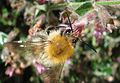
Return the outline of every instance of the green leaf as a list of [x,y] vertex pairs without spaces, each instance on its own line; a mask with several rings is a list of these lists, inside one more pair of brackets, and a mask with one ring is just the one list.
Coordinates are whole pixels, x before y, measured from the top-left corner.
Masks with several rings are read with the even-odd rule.
[[109,75],[113,72],[112,71],[111,67],[105,67],[105,69],[104,67],[102,71],[106,73],[108,75]]
[[79,6],[79,7],[75,12],[82,16],[83,15],[87,12],[92,9],[92,5],[89,1],[89,3],[84,3],[83,5]]
[[93,73],[97,76],[107,76],[112,74],[112,69],[110,65],[107,64],[109,63],[104,63],[106,62],[99,64],[101,63],[94,62],[92,66],[92,67],[94,71]]
[[38,17],[39,17],[42,11],[46,11],[46,6],[44,5],[38,5],[34,15],[36,19]]
[[2,12],[3,17],[7,17],[8,15],[8,11],[5,7],[4,9],[3,7]]
[[101,5],[115,5],[120,4],[120,1],[98,1],[100,2],[96,2],[96,4]]
[[92,37],[92,44],[93,46],[97,46],[96,39],[95,37]]
[[38,5],[37,7],[39,10],[46,11],[46,5]]
[[76,10],[86,3],[87,2],[73,2],[69,3],[67,7],[69,7],[73,10]]
[[107,76],[112,74],[112,69],[109,67],[103,67],[98,70],[95,70],[94,73],[96,76]]
[[5,33],[1,32],[0,33],[0,44],[3,45],[5,41],[6,43],[7,40],[7,35]]
[[66,6],[72,9],[73,10],[78,10],[80,8],[85,7],[85,8],[89,7],[90,4],[92,7],[92,3],[89,1],[86,1],[82,2],[71,2]]

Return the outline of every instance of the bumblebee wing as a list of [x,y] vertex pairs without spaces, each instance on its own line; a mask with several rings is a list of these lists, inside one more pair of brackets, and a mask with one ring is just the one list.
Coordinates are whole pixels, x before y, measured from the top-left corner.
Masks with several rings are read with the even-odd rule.
[[35,54],[33,55],[37,55],[36,51],[39,51],[37,50],[41,51],[43,51],[39,49],[43,49],[45,45],[45,43],[33,42],[22,42],[24,43],[20,42],[22,43],[14,42],[7,42],[9,43],[5,43],[4,46],[6,48],[11,52],[18,53],[16,54],[21,54],[21,55],[25,52],[29,52]]
[[61,75],[63,68],[64,64],[60,64],[60,65],[55,66],[51,68],[47,71],[41,75],[41,76],[44,81],[44,82],[49,81],[51,83],[58,83],[60,81]]
[[[44,50],[42,49],[44,48],[47,37],[46,33],[43,31],[39,32],[36,33],[36,34],[29,38],[28,38],[26,42],[17,41],[11,42],[9,42],[3,45],[6,47],[7,47],[8,50],[15,53],[22,55],[24,55],[24,53],[27,55],[30,53],[34,53],[32,54],[36,56],[37,54],[38,56],[38,52],[39,53]],[[27,52],[28,54],[26,54]]]
[[26,48],[24,44],[23,43],[13,42],[8,42],[4,44],[4,47],[7,48],[8,51],[11,52],[15,53],[20,54],[24,51],[25,51],[25,47]]
[[[15,57],[18,57],[14,60],[11,61],[16,62],[17,61],[18,62],[19,60],[19,63],[24,62],[26,66],[32,64],[33,60],[37,58],[38,56],[39,58],[39,53],[42,52],[43,48],[44,50],[44,44],[38,45],[37,41],[36,43],[28,42],[23,43],[15,42],[9,42],[3,45],[5,46],[5,47],[9,53],[8,52],[8,56],[12,54],[14,54]],[[7,56],[6,54],[5,56]]]

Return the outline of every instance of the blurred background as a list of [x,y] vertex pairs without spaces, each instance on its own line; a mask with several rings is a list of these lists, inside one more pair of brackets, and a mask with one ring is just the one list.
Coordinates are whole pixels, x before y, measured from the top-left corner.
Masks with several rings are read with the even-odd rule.
[[[90,18],[89,23],[93,24],[88,26],[87,26],[84,32],[84,40],[97,51],[98,52],[96,52],[89,47],[83,42],[77,42],[75,50],[75,53],[73,57],[67,61],[66,61],[62,76],[62,83],[119,83],[120,81],[120,6],[118,5],[109,6],[109,5],[103,7],[99,6],[93,6],[93,4],[87,2],[91,0],[71,0],[71,2],[84,2],[84,4],[76,6],[74,7],[77,7],[75,11],[81,18],[89,17]],[[35,23],[38,19],[41,14],[45,12],[46,12],[45,0],[0,0],[0,55],[1,55],[3,48],[3,44],[7,41],[16,41],[20,40],[25,41],[28,35],[28,31]],[[5,71],[7,67],[5,65],[4,60],[3,62],[1,58],[0,61],[0,83],[42,83],[42,80],[41,80],[39,75],[36,75],[34,71],[33,72],[32,67],[29,67],[25,69],[23,74],[21,75],[14,75],[11,77],[5,75]],[[97,26],[96,22],[100,20],[102,20],[102,22],[107,24],[111,24],[113,27],[108,28],[108,32],[104,30],[101,32],[103,36],[93,36],[93,31],[97,29],[93,28],[94,27],[99,27],[99,23]],[[92,20],[95,16],[97,19],[96,15],[98,15],[98,20],[93,22]],[[59,3],[58,0],[52,0],[54,4]],[[114,1],[112,0],[95,0],[98,1]],[[107,16],[108,14],[112,17],[108,20]],[[58,14],[54,12],[54,14],[57,18]],[[87,16],[91,14],[92,11],[93,16],[89,16]],[[94,10],[99,11],[97,12],[93,12]],[[12,39],[12,35],[14,39]],[[11,38],[10,39],[6,39],[9,38]],[[67,1],[70,2],[69,0]]]

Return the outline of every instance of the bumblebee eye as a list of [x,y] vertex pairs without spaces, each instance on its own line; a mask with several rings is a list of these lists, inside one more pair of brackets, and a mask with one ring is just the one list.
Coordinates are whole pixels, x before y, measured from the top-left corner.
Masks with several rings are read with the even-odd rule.
[[61,30],[60,34],[62,35],[60,36],[65,35],[70,35],[71,31],[71,29],[66,29],[68,30],[63,30],[65,31]]
[[71,31],[71,29],[67,29],[64,33],[64,34],[69,35],[70,35]]

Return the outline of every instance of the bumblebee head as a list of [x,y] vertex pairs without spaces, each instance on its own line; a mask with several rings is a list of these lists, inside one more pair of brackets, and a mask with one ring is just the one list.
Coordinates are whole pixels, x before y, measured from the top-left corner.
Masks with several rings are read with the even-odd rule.
[[74,48],[71,41],[70,42],[69,38],[64,35],[63,34],[62,36],[60,31],[53,31],[49,34],[48,38],[48,42],[49,40],[50,42],[45,48],[45,52],[51,60],[54,60],[52,61],[56,64],[64,62],[73,55],[74,49]]

